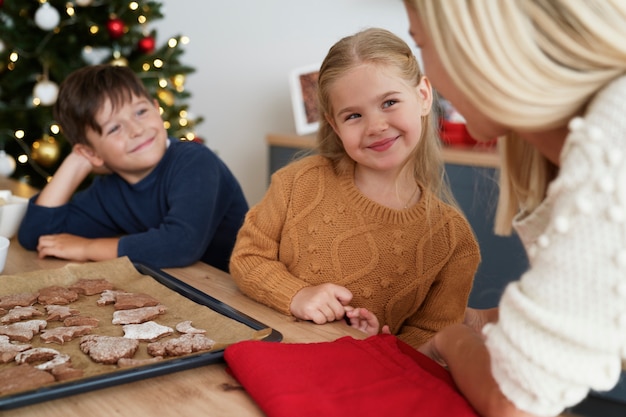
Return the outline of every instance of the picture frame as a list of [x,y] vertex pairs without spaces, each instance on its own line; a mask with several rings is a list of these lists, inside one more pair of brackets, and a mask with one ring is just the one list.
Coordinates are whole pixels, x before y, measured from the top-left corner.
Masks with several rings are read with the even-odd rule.
[[304,135],[316,132],[319,126],[319,114],[317,106],[317,79],[319,72],[320,64],[312,64],[292,70],[289,76],[289,81],[292,106],[297,135]]

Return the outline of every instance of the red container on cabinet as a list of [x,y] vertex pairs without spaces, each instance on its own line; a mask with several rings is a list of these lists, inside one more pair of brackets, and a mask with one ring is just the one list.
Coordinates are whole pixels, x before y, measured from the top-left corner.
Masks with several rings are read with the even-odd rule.
[[457,145],[474,145],[477,143],[470,135],[464,123],[453,123],[442,119],[440,126],[440,135],[442,140],[444,144],[452,146]]
[[465,123],[455,123],[444,120],[441,120],[440,125],[440,138],[445,145],[452,146],[473,146],[479,144],[479,143],[484,146],[492,146],[496,144],[496,140],[481,143],[472,138],[468,131]]

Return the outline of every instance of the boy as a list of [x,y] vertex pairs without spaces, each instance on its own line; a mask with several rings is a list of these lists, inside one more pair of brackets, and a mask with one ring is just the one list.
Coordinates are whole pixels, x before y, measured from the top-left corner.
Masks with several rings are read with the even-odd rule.
[[[97,65],[82,68],[71,74],[61,86],[54,113],[73,149],[41,192],[32,198],[18,234],[19,241],[25,248],[38,251],[40,257],[52,256],[75,261],[96,261],[128,256],[133,262],[144,263],[160,268],[185,266],[200,260],[226,271],[237,233],[249,208],[239,184],[227,167],[212,151],[199,143],[178,141],[168,137],[157,104],[131,69],[117,66]],[[80,184],[92,172],[101,173],[86,190],[74,194]]]

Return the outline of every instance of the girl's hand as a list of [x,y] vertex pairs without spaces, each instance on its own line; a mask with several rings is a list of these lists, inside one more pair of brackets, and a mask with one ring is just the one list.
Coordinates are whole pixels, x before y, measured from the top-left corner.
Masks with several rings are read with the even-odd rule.
[[378,334],[380,325],[376,316],[368,310],[364,308],[354,308],[350,306],[345,306],[345,315],[350,326],[363,332],[370,336]]
[[[376,315],[367,309],[362,307],[356,308],[348,306],[345,306],[346,313],[346,317],[351,326],[366,333],[370,336],[377,335],[380,324]],[[382,329],[382,333],[387,334],[391,334],[389,326],[385,325]]]
[[322,324],[340,319],[344,317],[344,306],[348,304],[352,298],[352,294],[347,288],[333,284],[328,283],[316,286],[306,287],[296,293],[291,302],[290,309],[291,313],[296,317],[303,320],[309,320],[318,324]]
[[[350,326],[363,332],[371,336],[378,334],[380,326],[380,324],[376,316],[371,312],[365,308],[354,308],[350,306],[345,306],[345,314]],[[382,333],[386,334],[390,334],[389,326],[385,325],[382,329]]]

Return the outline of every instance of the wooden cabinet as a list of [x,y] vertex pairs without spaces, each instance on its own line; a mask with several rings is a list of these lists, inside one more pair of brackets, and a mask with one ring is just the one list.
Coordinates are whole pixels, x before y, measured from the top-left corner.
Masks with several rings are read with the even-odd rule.
[[[493,223],[498,193],[496,173],[499,164],[497,153],[491,148],[486,149],[472,148],[452,148],[446,147],[443,152],[446,168],[454,195],[474,230],[481,249],[482,260],[476,275],[473,289],[470,296],[469,305],[476,308],[487,308],[496,306],[504,288],[508,282],[518,279],[529,264],[518,236],[500,237],[493,234]],[[315,135],[302,136],[270,134],[266,137],[269,150],[270,175],[296,157],[312,150],[315,144]]]

